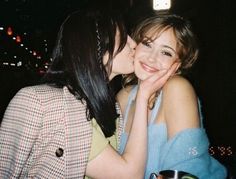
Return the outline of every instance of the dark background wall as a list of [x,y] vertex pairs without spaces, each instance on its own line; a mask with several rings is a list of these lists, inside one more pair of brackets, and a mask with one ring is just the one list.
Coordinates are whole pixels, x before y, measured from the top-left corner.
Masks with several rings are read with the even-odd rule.
[[[233,0],[172,0],[172,6],[171,11],[187,18],[192,22],[196,33],[199,39],[200,49],[200,56],[192,71],[188,76],[202,102],[205,119],[204,122],[211,144],[210,153],[231,168],[235,167],[235,161],[236,139],[234,138],[236,129],[236,82],[235,78],[236,66],[236,47],[235,42],[236,38],[235,19],[236,8],[233,4]],[[31,32],[37,38],[31,38],[30,41],[35,41],[41,36],[48,39],[49,43],[49,49],[53,46],[56,32],[63,18],[72,10],[82,8],[91,4],[104,2],[106,1],[84,0],[66,0],[52,1],[40,0],[36,1],[24,0],[0,0],[0,25],[12,25],[19,30]],[[37,70],[31,70],[28,68],[15,69],[11,68],[0,68],[0,117],[2,117],[6,106],[17,90],[24,86],[32,84],[37,81],[41,76],[37,74]],[[125,0],[115,1],[109,0],[109,6],[113,8],[120,9],[121,13],[125,14],[127,26],[130,30],[138,23],[138,21],[151,13],[151,0]],[[113,82],[119,89],[120,78],[118,77]],[[5,44],[0,44],[0,48]],[[1,33],[0,35],[0,42],[1,43]]]

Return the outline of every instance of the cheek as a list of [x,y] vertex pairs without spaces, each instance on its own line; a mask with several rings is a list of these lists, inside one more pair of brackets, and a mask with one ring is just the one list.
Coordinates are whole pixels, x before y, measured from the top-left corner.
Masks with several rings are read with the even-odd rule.
[[135,72],[139,70],[139,68],[140,68],[138,64],[139,64],[138,60],[134,60],[134,70]]
[[112,70],[114,73],[121,74],[125,74],[132,73],[134,70],[134,66],[132,60],[126,59],[127,58],[123,58],[119,59],[114,59],[113,63],[113,67]]
[[161,68],[161,70],[167,69],[166,70],[170,69],[172,63],[162,63]]
[[139,64],[139,62],[140,61],[136,60],[134,62],[134,69],[135,75],[136,75],[138,79],[143,80],[144,80],[150,75],[144,72]]
[[140,56],[140,55],[143,51],[142,52],[141,47],[137,46],[135,50],[135,56],[134,54],[135,58]]
[[134,66],[138,66],[139,62],[140,64],[140,59],[144,59],[143,55],[141,58],[141,54],[137,51],[136,50],[134,57]]
[[163,69],[170,69],[173,64],[175,61],[171,60],[172,61],[167,61],[164,63],[163,64]]
[[120,69],[117,67],[119,67],[119,63],[118,63],[117,59],[113,59],[112,70],[114,72],[118,70]]

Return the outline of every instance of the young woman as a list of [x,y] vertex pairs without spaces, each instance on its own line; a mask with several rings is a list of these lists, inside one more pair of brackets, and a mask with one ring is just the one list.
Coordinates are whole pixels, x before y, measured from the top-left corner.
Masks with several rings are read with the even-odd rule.
[[190,68],[197,58],[198,54],[198,50],[195,37],[191,29],[189,22],[178,16],[169,14],[161,14],[154,17],[151,17],[143,21],[136,29],[133,36],[137,43],[137,45],[134,59],[135,75],[129,76],[126,80],[129,85],[118,94],[118,99],[120,103],[125,125],[121,140],[121,144],[119,150],[123,154],[128,137],[132,131],[131,130],[134,115],[137,111],[137,92],[139,85],[148,78],[161,70],[168,70],[174,64],[178,64],[175,74],[170,78],[162,88],[154,92],[149,100],[148,119],[148,156],[145,174],[145,178],[149,178],[150,174],[154,172],[157,173],[163,170],[181,170],[192,174],[202,179],[222,179],[226,177],[226,169],[208,153],[208,139],[202,125],[201,116],[197,97],[192,86],[189,81],[184,78],[181,74]]
[[137,96],[137,108],[139,112],[135,117],[126,150],[121,156],[115,150],[119,141],[121,126],[118,119],[119,111],[116,105],[115,97],[108,82],[118,74],[128,74],[133,72],[133,57],[136,44],[126,33],[125,27],[117,14],[95,10],[86,10],[73,13],[67,17],[61,26],[53,54],[53,61],[50,68],[45,77],[45,84],[27,87],[20,90],[11,101],[5,113],[0,130],[0,178],[84,178],[85,175],[94,178],[143,178],[146,158],[147,135],[147,105],[149,96],[163,85],[172,72],[165,70],[157,72],[155,76],[150,78],[140,85],[140,90]]

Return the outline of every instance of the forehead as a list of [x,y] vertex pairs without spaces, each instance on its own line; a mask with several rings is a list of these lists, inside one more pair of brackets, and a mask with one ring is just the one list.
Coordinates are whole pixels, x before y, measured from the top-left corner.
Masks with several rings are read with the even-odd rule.
[[158,38],[164,34],[168,33],[169,34],[173,37],[176,38],[174,33],[173,28],[169,27],[164,27],[159,26],[155,27],[151,27],[146,29],[146,31],[144,31],[143,36],[143,37],[147,37],[153,40],[157,39]]
[[144,34],[144,37],[148,38],[152,41],[154,41],[158,39],[161,39],[166,40],[166,43],[172,43],[176,44],[177,43],[177,39],[175,34],[173,30],[173,28],[167,28],[165,29],[161,29],[155,30],[157,29],[151,29]]

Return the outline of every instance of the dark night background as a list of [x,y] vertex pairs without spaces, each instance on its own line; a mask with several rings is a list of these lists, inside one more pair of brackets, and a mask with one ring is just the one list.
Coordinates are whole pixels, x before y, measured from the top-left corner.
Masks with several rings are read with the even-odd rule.
[[[205,119],[204,123],[211,143],[210,151],[212,155],[226,165],[232,173],[236,171],[235,153],[236,147],[236,139],[234,139],[236,128],[236,82],[235,78],[236,66],[236,47],[235,42],[236,38],[235,19],[236,8],[233,4],[233,0],[210,0],[206,1],[200,0],[172,0],[172,6],[171,11],[189,19],[192,23],[199,40],[200,48],[200,55],[199,59],[188,76],[202,102]],[[43,68],[49,61],[50,53],[54,43],[56,33],[60,24],[67,14],[73,10],[83,8],[92,4],[104,2],[100,0],[15,0],[0,0],[0,27],[12,27],[14,33],[21,35],[26,31],[27,35],[22,35],[23,42],[31,48],[37,50],[42,58],[37,59],[27,52],[19,47],[6,36],[4,31],[0,31],[0,118],[2,118],[5,109],[9,101],[19,89],[25,86],[33,84],[39,80],[43,72]],[[125,14],[127,26],[130,30],[141,19],[151,13],[151,0],[110,0],[108,7],[116,9],[120,9],[121,13]],[[12,59],[13,54],[17,54],[17,58],[21,58],[23,65],[19,67],[3,65],[3,61],[9,60],[13,61],[18,59]],[[113,83],[119,87],[120,78],[116,78]],[[43,43],[45,39],[48,44]]]

